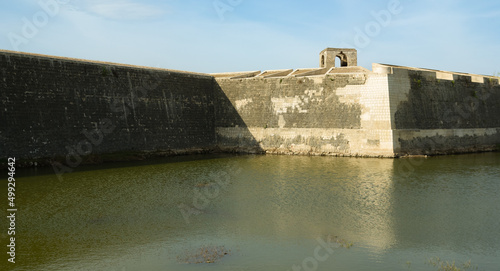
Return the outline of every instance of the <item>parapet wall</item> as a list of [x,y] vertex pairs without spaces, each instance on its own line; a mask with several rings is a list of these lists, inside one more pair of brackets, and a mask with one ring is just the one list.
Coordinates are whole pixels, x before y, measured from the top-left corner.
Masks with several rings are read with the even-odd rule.
[[388,68],[389,92],[391,103],[392,126],[394,131],[394,152],[399,155],[412,154],[444,154],[495,150],[500,142],[500,86],[498,77],[474,75],[384,65]]
[[11,157],[30,160],[45,159],[61,159],[69,164],[79,164],[81,157],[118,152],[173,152],[194,152],[213,149],[216,144],[213,102],[217,95],[224,95],[214,92],[214,78],[207,75],[125,65],[0,51],[0,120],[0,158]]

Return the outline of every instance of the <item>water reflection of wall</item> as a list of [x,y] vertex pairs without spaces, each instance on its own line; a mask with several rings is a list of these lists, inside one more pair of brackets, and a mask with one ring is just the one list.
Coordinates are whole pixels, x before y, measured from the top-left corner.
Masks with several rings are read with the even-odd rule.
[[[500,236],[498,232],[500,208],[500,199],[498,195],[500,188],[498,181],[500,155],[493,153],[459,156],[437,157],[430,159],[394,160],[394,191],[392,195],[394,224],[394,234],[398,241],[398,246],[421,248],[438,247],[444,247],[452,251],[479,251],[483,253],[495,253],[500,243]],[[405,171],[395,170],[404,167]]]
[[234,196],[238,200],[232,210],[241,234],[251,236],[266,236],[270,238],[295,239],[313,239],[331,234],[353,242],[358,246],[368,246],[374,251],[382,252],[389,248],[430,250],[434,247],[444,247],[452,251],[465,251],[478,250],[482,253],[494,253],[500,242],[498,231],[500,207],[498,176],[499,155],[493,153],[476,155],[472,160],[470,155],[431,158],[393,159],[366,159],[323,157],[281,156],[265,156],[252,158],[255,162],[249,163],[242,173],[243,179],[234,183]]
[[391,246],[394,242],[392,206],[393,181],[392,183],[393,161],[383,159],[366,159],[319,157],[264,156],[254,158],[258,163],[243,171],[248,175],[237,192],[240,199],[246,199],[241,203],[249,206],[238,211],[238,219],[241,219],[241,227],[252,233],[262,229],[258,224],[266,224],[267,234],[284,238],[295,237],[313,238],[331,235],[336,235],[352,242],[361,242],[367,245],[383,249]]

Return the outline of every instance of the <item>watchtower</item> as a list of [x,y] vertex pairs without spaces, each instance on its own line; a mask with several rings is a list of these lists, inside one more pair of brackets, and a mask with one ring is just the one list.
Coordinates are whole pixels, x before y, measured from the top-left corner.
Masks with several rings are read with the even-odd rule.
[[340,66],[343,67],[353,66],[357,66],[357,50],[348,48],[326,48],[320,52],[320,68],[328,68],[335,67],[335,59],[338,57],[340,60]]

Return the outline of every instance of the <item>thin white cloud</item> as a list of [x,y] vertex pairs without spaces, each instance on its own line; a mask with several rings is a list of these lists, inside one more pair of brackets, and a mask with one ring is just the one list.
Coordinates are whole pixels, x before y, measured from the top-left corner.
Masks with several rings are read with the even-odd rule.
[[157,17],[166,13],[160,8],[155,6],[138,3],[126,0],[120,1],[89,1],[87,6],[87,10],[95,14],[106,18],[118,20],[133,20],[148,19]]

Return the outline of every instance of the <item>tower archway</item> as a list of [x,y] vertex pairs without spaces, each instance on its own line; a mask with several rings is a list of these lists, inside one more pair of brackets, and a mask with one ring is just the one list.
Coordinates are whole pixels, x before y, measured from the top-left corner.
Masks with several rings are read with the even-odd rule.
[[342,67],[357,66],[357,50],[350,48],[327,48],[320,52],[320,68]]

